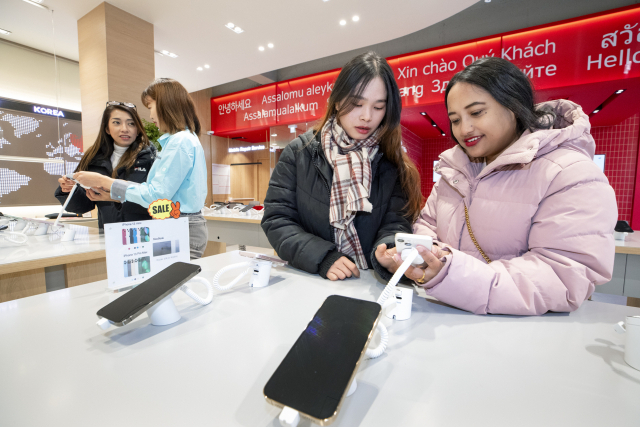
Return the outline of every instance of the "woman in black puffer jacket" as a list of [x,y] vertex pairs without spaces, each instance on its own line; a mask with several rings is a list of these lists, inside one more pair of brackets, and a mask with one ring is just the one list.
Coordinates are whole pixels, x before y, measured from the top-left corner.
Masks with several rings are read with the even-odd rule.
[[343,68],[337,79],[329,99],[327,112],[319,125],[291,142],[284,150],[272,174],[266,197],[262,228],[278,255],[295,267],[331,280],[340,280],[354,276],[359,277],[359,270],[373,268],[386,280],[392,275],[377,261],[389,253],[396,233],[411,233],[411,226],[422,206],[419,172],[402,148],[400,122],[401,104],[400,95],[393,73],[386,60],[371,51],[353,59]]
[[[116,178],[136,182],[145,182],[156,155],[156,149],[150,144],[134,105],[115,102],[109,102],[103,114],[100,133],[96,141],[85,153],[76,171],[89,171]],[[85,189],[78,186],[67,206],[66,211],[82,214],[91,211],[97,206],[99,226],[101,230],[107,223],[151,220],[150,215],[144,207],[130,202],[120,203],[111,199],[109,189]],[[59,180],[60,185],[55,192],[55,197],[64,205],[74,182],[62,176]]]

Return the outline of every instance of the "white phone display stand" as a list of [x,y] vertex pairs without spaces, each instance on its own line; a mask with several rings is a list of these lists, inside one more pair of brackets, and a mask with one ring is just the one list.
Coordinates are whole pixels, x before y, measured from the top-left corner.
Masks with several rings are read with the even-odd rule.
[[388,318],[401,321],[404,320],[408,320],[411,316],[412,302],[414,291],[412,288],[396,288],[394,297],[395,301],[395,306],[388,310],[385,314]]
[[[207,280],[201,277],[193,277],[190,281],[184,284],[146,311],[152,325],[157,326],[164,326],[172,324],[180,320],[181,316],[178,311],[172,298],[179,289],[196,302],[204,306],[212,302],[213,298],[213,288]],[[203,283],[207,288],[207,295],[204,299],[194,292],[188,285],[192,283]],[[108,329],[113,323],[109,320],[105,318],[100,318],[97,323],[100,328],[104,330]]]
[[615,331],[626,335],[625,352],[624,360],[628,365],[637,370],[640,370],[640,316],[627,316],[625,320],[618,323],[613,327]]
[[250,287],[264,287],[268,285],[270,277],[272,265],[271,261],[258,260],[253,263],[253,271],[250,280]]
[[36,236],[46,235],[48,231],[49,225],[45,223],[39,223],[33,235]]
[[147,311],[151,324],[155,326],[163,326],[175,323],[180,320],[181,316],[178,311],[172,299],[174,292],[163,299],[155,305],[147,310]]
[[64,242],[73,241],[75,237],[75,230],[70,229],[66,229],[65,228],[64,233],[61,238],[61,242]]
[[19,221],[18,219],[14,225],[13,230],[14,231],[19,231],[23,230],[26,226],[27,224],[25,220],[19,219]]
[[[292,408],[285,405],[279,416],[279,420],[281,425],[289,427],[296,427],[300,420],[300,416],[299,412]],[[354,378],[350,386],[346,396],[349,397],[354,394],[357,389],[357,380]]]

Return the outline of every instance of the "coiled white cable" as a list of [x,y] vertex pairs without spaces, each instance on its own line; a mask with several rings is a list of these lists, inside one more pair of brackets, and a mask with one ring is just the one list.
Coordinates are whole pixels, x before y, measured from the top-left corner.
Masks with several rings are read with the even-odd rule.
[[21,232],[6,231],[2,231],[1,233],[0,231],[0,238],[7,241],[18,244],[23,244],[27,242],[28,238],[26,235]]
[[[241,263],[233,264],[225,267],[218,271],[214,277],[213,281],[213,285],[216,289],[224,291],[231,288],[239,282],[242,278],[244,276],[252,270],[251,266],[254,264],[251,262],[243,262]],[[242,268],[247,267],[245,271],[244,271],[227,285],[223,286],[220,285],[219,282],[220,277],[226,272],[235,269]]]
[[[397,284],[417,256],[419,256],[417,249],[412,248],[404,261],[396,271],[381,294],[377,301],[377,303],[381,305],[382,309],[386,307],[388,298],[393,294]],[[388,342],[388,331],[382,322],[378,321],[377,329],[381,336],[379,345],[372,349],[370,348],[366,350],[365,354],[367,358],[371,359],[379,357],[385,352]]]
[[[213,287],[209,281],[202,277],[194,277],[188,282],[180,287],[181,290],[199,304],[203,305],[207,305],[212,302],[214,294],[213,293]],[[207,287],[207,296],[204,298],[202,298],[186,285],[193,282],[197,282],[203,284]]]

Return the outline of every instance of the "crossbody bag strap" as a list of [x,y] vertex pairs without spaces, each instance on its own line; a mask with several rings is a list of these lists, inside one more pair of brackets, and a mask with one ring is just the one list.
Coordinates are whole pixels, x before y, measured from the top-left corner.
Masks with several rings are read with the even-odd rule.
[[465,218],[468,231],[471,238],[474,244],[482,256],[489,265],[492,261],[485,253],[480,246],[477,241],[473,233],[470,223],[468,210],[466,205],[467,204],[463,202],[465,211]]

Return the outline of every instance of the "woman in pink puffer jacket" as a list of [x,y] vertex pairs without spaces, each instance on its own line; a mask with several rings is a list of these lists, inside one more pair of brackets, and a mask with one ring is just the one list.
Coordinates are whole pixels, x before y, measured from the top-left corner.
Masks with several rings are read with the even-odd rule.
[[[534,107],[530,82],[516,66],[501,58],[483,58],[454,76],[446,91],[445,101],[450,117],[452,134],[459,145],[442,153],[436,170],[442,177],[435,185],[413,229],[414,233],[430,235],[438,245],[430,252],[422,247],[421,253],[426,262],[419,268],[410,268],[405,275],[424,287],[427,293],[443,302],[478,314],[493,313],[525,315],[576,310],[593,293],[595,286],[609,281],[612,275],[615,247],[612,233],[617,219],[617,208],[614,192],[607,179],[592,160],[595,150],[588,117],[577,104],[563,100],[548,102]],[[379,247],[376,255],[383,265],[395,272],[397,262],[382,262],[381,252],[387,248]],[[468,209],[468,216],[474,243],[465,220],[465,204]]]

